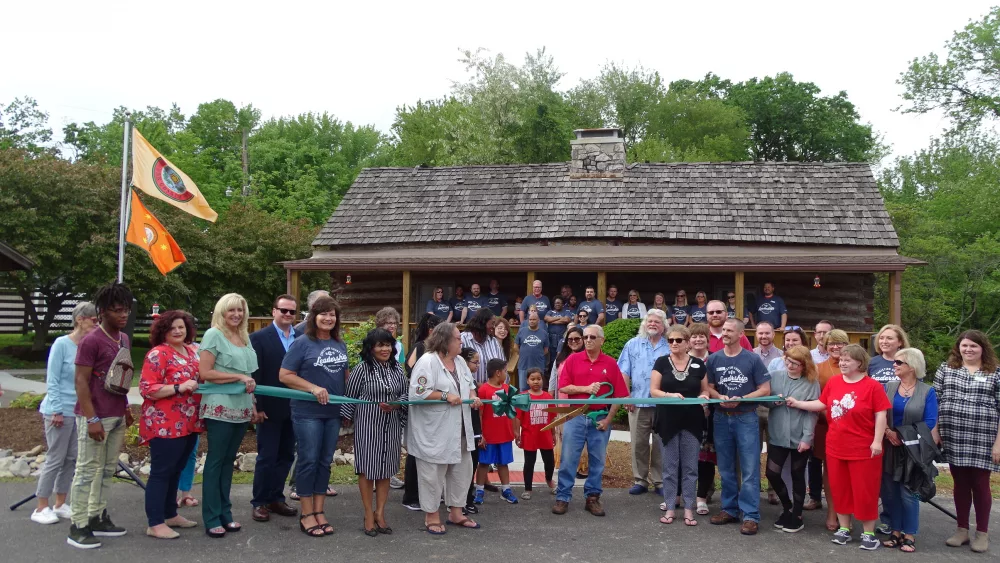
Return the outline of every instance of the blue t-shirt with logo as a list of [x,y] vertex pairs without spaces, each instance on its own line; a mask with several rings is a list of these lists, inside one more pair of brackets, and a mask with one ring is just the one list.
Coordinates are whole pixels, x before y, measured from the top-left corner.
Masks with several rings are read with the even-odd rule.
[[[295,373],[300,377],[313,384],[325,388],[330,395],[344,395],[348,361],[346,344],[332,339],[324,340],[314,340],[307,336],[302,336],[293,342],[283,358],[281,367]],[[293,418],[304,419],[324,419],[339,418],[341,406],[332,404],[322,405],[315,401],[307,400],[291,400],[290,405]]]
[[600,301],[596,299],[592,300],[587,300],[579,304],[577,311],[583,310],[588,312],[588,323],[592,324],[596,322],[599,314],[604,312],[604,307]]
[[441,319],[446,321],[451,310],[451,305],[445,301],[437,302],[432,299],[427,302],[426,311]]
[[634,305],[626,303],[623,307],[625,314],[624,318],[629,319],[638,319],[642,318],[641,310],[639,309],[638,304]]
[[673,319],[676,324],[684,325],[685,324],[689,314],[689,306],[675,306],[669,306],[670,315]]
[[486,305],[495,315],[499,316],[501,313],[503,308],[507,306],[508,302],[505,296],[499,293],[495,294],[490,293],[486,295]]
[[[550,324],[546,323],[549,333],[561,337],[565,332],[568,325],[564,324]],[[564,308],[562,311],[556,311],[555,309],[549,310],[545,315],[549,317],[566,318],[571,318],[573,314]]]
[[465,305],[468,310],[466,314],[466,322],[470,321],[475,314],[481,309],[487,306],[487,300],[486,296],[481,294],[479,297],[474,297],[470,295],[465,298]]
[[548,346],[549,340],[545,329],[540,326],[536,330],[531,330],[526,324],[519,328],[515,341],[519,348],[519,355],[517,367],[520,374],[525,374],[529,368],[536,367],[544,369],[545,365],[545,350]]
[[781,316],[788,313],[783,299],[773,294],[769,299],[763,296],[758,297],[754,318],[755,323],[766,322],[770,323],[773,327],[777,328],[781,326]]
[[[715,385],[718,393],[731,397],[742,397],[756,391],[759,386],[770,380],[770,375],[760,356],[750,351],[741,348],[740,352],[737,356],[731,357],[727,356],[724,349],[710,355],[707,359],[709,384]],[[724,412],[750,412],[756,409],[758,403],[740,403],[733,410],[716,406]]]
[[705,306],[691,305],[689,311],[689,315],[693,323],[707,323],[707,302]]
[[890,382],[899,380],[895,373],[894,361],[886,359],[880,355],[871,358],[868,368],[868,375],[883,386]]
[[460,299],[452,297],[454,298],[449,299],[449,303],[453,312],[452,321],[456,323],[460,321],[463,312],[466,306],[465,298]]
[[605,315],[605,322],[609,323],[620,318],[622,303],[617,300],[606,300],[604,309]]
[[546,326],[544,322],[544,317],[551,308],[550,302],[548,297],[543,295],[543,296],[536,298],[532,295],[528,295],[522,302],[521,309],[524,313],[524,326],[527,326],[528,318],[530,311],[530,307],[534,306],[539,316],[539,323],[540,329],[544,330]]

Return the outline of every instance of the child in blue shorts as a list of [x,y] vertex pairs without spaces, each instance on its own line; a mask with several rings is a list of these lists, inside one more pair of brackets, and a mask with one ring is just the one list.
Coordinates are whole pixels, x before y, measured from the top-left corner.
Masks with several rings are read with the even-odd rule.
[[[511,489],[508,465],[514,461],[513,444],[514,438],[513,421],[505,415],[495,413],[491,403],[486,403],[480,409],[483,445],[479,452],[479,466],[476,473],[476,490],[474,501],[477,505],[483,503],[485,492],[484,488],[488,477],[489,467],[492,463],[497,466],[501,484],[501,495],[504,500],[512,504],[519,503]],[[497,393],[501,391],[510,392],[507,384],[506,362],[500,359],[491,359],[487,364],[488,381],[479,387],[478,396],[484,402],[498,399]]]

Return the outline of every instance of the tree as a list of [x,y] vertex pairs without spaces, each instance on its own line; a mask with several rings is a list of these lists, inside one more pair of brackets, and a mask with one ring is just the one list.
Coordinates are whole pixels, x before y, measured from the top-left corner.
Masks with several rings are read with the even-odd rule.
[[914,59],[898,81],[905,89],[903,98],[907,103],[905,107],[901,106],[904,113],[925,113],[940,108],[960,126],[976,126],[984,119],[1000,119],[1000,7],[994,7],[982,20],[970,22],[963,30],[956,32],[951,40],[945,43],[947,55],[943,63],[935,53]]
[[690,83],[674,82],[665,95],[650,112],[648,131],[645,138],[636,145],[634,150],[636,159],[654,162],[685,161],[689,162],[720,161],[743,161],[749,159],[749,131],[744,113],[740,108],[726,104],[724,100]]
[[844,90],[833,96],[820,96],[820,87],[808,82],[796,82],[790,73],[781,73],[774,77],[755,78],[731,86],[727,91],[726,102],[740,108],[746,115],[750,129],[751,151],[754,160],[775,161],[841,161],[852,162],[877,161],[887,152],[870,125],[860,123],[860,117]]
[[47,126],[48,114],[40,110],[35,99],[27,96],[23,98],[16,98],[8,105],[0,104],[0,150],[11,148],[18,148],[37,154],[47,151],[57,153],[56,149],[44,146],[51,141],[52,133],[51,129]]
[[641,66],[633,68],[622,67],[611,61],[603,67],[598,78],[592,81],[584,81],[580,86],[581,90],[576,95],[577,99],[597,98],[602,100],[602,117],[605,124],[622,129],[627,150],[640,141],[645,138],[651,113],[664,95],[664,87],[658,72],[648,71]]

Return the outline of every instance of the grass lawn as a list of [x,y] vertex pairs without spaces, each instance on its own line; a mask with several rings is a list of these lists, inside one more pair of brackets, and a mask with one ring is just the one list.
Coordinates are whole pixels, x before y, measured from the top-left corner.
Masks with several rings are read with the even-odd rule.
[[[46,361],[36,361],[24,360],[5,354],[0,354],[0,370],[46,369]],[[24,335],[18,334],[0,334],[0,349],[18,346],[30,347],[34,338],[33,334]],[[148,343],[148,335],[141,335],[140,346],[132,346],[131,353],[133,364],[136,368],[137,375],[132,384],[137,384],[138,376],[144,359],[149,350],[148,345],[142,346]],[[26,379],[45,381],[44,373],[32,376],[25,376]],[[59,334],[49,337],[52,339]]]

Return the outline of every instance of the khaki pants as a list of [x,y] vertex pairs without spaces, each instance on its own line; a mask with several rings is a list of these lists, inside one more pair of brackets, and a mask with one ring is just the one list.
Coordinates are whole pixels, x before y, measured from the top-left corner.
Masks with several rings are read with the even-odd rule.
[[628,413],[632,453],[632,466],[634,483],[654,488],[662,486],[662,474],[661,447],[657,444],[650,446],[651,440],[659,440],[652,427],[655,414],[655,407],[636,407],[633,411]]
[[426,513],[438,512],[443,491],[446,507],[465,507],[469,486],[472,481],[473,473],[471,452],[463,450],[461,463],[453,464],[442,464],[432,463],[416,457],[416,465],[418,481],[418,493],[421,510]]
[[91,517],[98,516],[106,509],[113,476],[117,467],[119,454],[124,440],[126,427],[124,417],[102,418],[101,422],[106,434],[104,441],[98,442],[90,438],[86,418],[77,415],[77,456],[75,474],[72,485],[71,496],[72,523],[78,527],[86,526]]

